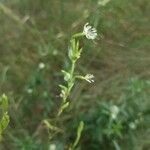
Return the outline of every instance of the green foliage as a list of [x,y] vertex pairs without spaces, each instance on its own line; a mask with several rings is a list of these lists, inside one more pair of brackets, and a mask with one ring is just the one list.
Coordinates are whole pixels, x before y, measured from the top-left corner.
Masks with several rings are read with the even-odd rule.
[[[82,117],[80,119],[82,118],[87,126],[86,127],[83,138],[85,138],[88,143],[88,148],[91,149],[99,149],[99,145],[102,149],[113,149],[115,148],[116,150],[128,148],[130,150],[135,150],[137,149],[136,140],[138,140],[136,136],[137,136],[137,132],[142,132],[142,128],[140,127],[147,128],[148,123],[146,118],[148,117],[149,113],[147,115],[146,113],[150,109],[145,105],[146,99],[142,97],[146,94],[146,89],[150,87],[149,82],[141,80],[135,78],[130,80],[129,84],[127,86],[124,90],[124,95],[120,101],[117,104],[113,102],[115,101],[106,102],[106,100],[102,102],[97,102],[95,109],[91,108],[90,109],[86,115],[82,113]],[[115,107],[119,108],[116,114],[114,118],[113,116],[113,112],[115,114]],[[124,143],[127,139],[129,142],[125,144]],[[84,145],[83,149],[87,149],[86,145],[85,147]],[[129,146],[131,145],[133,146],[129,148]],[[133,96],[133,92],[134,90],[134,94]],[[88,135],[88,137],[85,136]],[[140,91],[138,90],[141,89]],[[90,137],[92,138],[87,138]],[[112,110],[113,107],[113,111]]]
[[9,123],[8,107],[8,99],[6,95],[4,93],[0,98],[0,107],[2,111],[2,116],[1,114],[2,117],[0,121],[0,139],[2,135],[2,134],[7,127]]
[[[9,130],[4,131],[4,138],[0,145],[0,150],[10,149],[15,150],[62,150],[67,149],[75,140],[79,123],[82,119],[85,124],[81,137],[76,149],[83,150],[112,150],[116,149],[127,150],[149,150],[150,144],[150,136],[149,132],[150,116],[149,102],[150,96],[149,87],[150,83],[149,78],[150,55],[149,51],[150,47],[149,28],[149,15],[150,5],[149,0],[122,0],[90,0],[59,0],[23,0],[1,0],[0,5],[0,38],[0,76],[0,92],[7,92],[10,98],[9,103],[11,109],[9,114],[11,118]],[[76,63],[75,78],[89,81],[86,74],[90,72],[95,75],[95,80],[94,85],[92,85],[77,81],[74,85],[68,98],[69,106],[62,111],[66,112],[55,118],[61,102],[59,96],[60,92],[58,86],[60,84],[61,89],[66,90],[68,80],[70,79],[70,69],[71,61],[66,58],[67,54],[66,48],[72,34],[83,30],[82,27],[87,21],[94,25],[101,36],[93,42],[85,39],[80,40],[80,34],[75,34],[76,44],[79,42],[79,49],[83,47],[82,56],[76,55],[73,59],[80,57]],[[115,120],[111,120],[117,114],[110,114],[114,105],[118,107],[119,111]],[[68,50],[70,57],[72,57],[71,44],[69,44]],[[43,123],[43,118],[48,118],[48,124]],[[62,83],[62,72],[65,78],[64,83]],[[53,130],[56,126],[59,130]],[[61,68],[65,71],[60,72]],[[47,136],[47,129],[49,133]]]

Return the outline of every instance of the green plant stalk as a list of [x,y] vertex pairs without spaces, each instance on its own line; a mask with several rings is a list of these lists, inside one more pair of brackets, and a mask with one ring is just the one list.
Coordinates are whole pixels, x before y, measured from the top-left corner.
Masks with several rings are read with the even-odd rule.
[[76,75],[74,74],[75,70],[75,66],[76,62],[80,57],[81,56],[82,48],[79,47],[79,42],[78,38],[85,36],[89,39],[95,39],[97,35],[96,30],[97,29],[93,28],[86,23],[84,26],[84,28],[83,32],[81,32],[74,34],[71,38],[70,45],[68,53],[69,58],[71,61],[71,69],[70,67],[69,71],[62,70],[62,72],[64,75],[64,80],[67,81],[67,86],[61,85],[60,84],[61,89],[61,93],[60,96],[61,96],[63,100],[58,112],[57,116],[61,116],[60,115],[69,105],[68,97],[69,97],[71,91],[73,86],[74,86],[75,82],[76,79],[80,79],[88,81],[90,83],[95,81],[92,79],[94,76],[90,74],[88,74],[85,76],[80,76],[80,78],[76,78]]
[[71,37],[74,38],[80,37],[86,35],[82,32],[75,34]]
[[72,87],[73,86],[69,86],[74,82],[74,77],[75,65],[75,61],[72,61],[71,70],[70,75],[70,79],[68,83],[68,91],[70,94]]
[[[70,102],[69,102],[68,98],[74,85],[76,80],[78,79],[83,80],[85,80],[90,83],[94,82],[93,77],[95,77],[91,74],[88,74],[84,76],[80,75],[77,76],[75,73],[75,69],[77,60],[80,58],[82,50],[79,45],[79,38],[85,36],[89,39],[95,39],[97,35],[96,30],[97,29],[93,28],[86,23],[84,26],[84,28],[83,32],[78,33],[74,34],[71,38],[70,45],[68,53],[68,56],[70,61],[70,65],[69,69],[65,70],[62,70],[62,72],[64,76],[64,81],[67,82],[63,85],[59,85],[59,86],[61,89],[60,97],[62,98],[62,102],[57,114],[57,118],[59,119],[59,117],[65,109],[69,106]],[[77,135],[74,142],[69,148],[69,150],[74,150],[78,144],[80,140],[82,132],[84,128],[84,122],[82,121],[80,121],[77,131]],[[46,126],[51,130],[58,129],[58,128],[52,125],[48,122],[45,122]]]
[[2,111],[2,117],[0,121],[0,141],[1,139],[3,131],[7,128],[7,127],[9,123],[8,107],[8,99],[6,95],[4,93],[0,98],[0,104]]
[[[70,93],[73,86],[71,86],[73,82],[74,84],[74,77],[75,65],[75,61],[72,61],[71,65],[70,74],[70,80],[68,82],[68,93]],[[70,94],[68,94],[65,100],[67,100],[67,99],[69,95]],[[64,100],[64,102],[65,102],[65,101]]]
[[73,85],[75,81],[73,80],[75,80],[74,77],[75,65],[75,61],[72,61],[71,65],[70,74],[70,81],[69,79],[67,86],[68,84],[67,91],[67,96],[63,97],[63,101],[57,115],[59,116],[63,111],[65,109],[69,106],[69,102],[67,102],[67,99],[72,89]]
[[70,150],[74,150],[78,144],[80,140],[82,132],[84,128],[84,122],[82,121],[80,121],[77,131],[76,139],[75,140],[73,144],[69,149]]
[[74,85],[76,79],[74,74],[75,70],[75,66],[77,61],[79,58],[81,51],[79,48],[79,42],[76,42],[76,38],[78,38],[84,36],[84,34],[82,33],[78,33],[74,35],[73,35],[71,39],[71,43],[72,51],[73,54],[71,55],[74,57],[70,58],[71,60],[71,65],[68,73],[69,73],[70,78],[69,79],[67,82],[67,86],[66,88],[65,95],[63,95],[62,99],[63,99],[62,103],[59,109],[57,116],[61,116],[60,115],[64,110],[65,109],[69,106],[69,102],[67,100]]

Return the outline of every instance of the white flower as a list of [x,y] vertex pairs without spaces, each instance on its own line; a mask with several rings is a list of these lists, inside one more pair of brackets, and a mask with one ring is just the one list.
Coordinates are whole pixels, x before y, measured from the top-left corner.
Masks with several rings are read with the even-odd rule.
[[28,90],[27,88],[27,93],[29,94],[33,93],[33,89],[29,88]]
[[40,63],[39,64],[39,69],[44,69],[45,68],[45,64],[42,62]]
[[56,145],[54,144],[50,144],[49,146],[49,150],[56,150]]
[[97,30],[91,26],[90,27],[89,23],[87,23],[84,25],[83,34],[85,34],[85,36],[89,39],[90,39],[94,40],[97,36]]
[[94,78],[93,80],[94,76],[91,74],[87,74],[84,78],[87,82],[91,83],[94,82]]
[[129,126],[132,130],[136,129],[136,124],[133,122],[131,122],[130,121]]
[[115,105],[114,105],[110,107],[111,118],[113,119],[117,119],[116,118],[119,112],[119,108]]

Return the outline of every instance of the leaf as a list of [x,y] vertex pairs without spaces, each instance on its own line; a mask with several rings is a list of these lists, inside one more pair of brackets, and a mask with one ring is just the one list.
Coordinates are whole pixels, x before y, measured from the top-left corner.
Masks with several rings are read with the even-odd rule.
[[63,90],[67,90],[67,87],[63,85],[59,85],[59,87]]
[[121,150],[120,147],[116,141],[113,141],[114,146],[116,150]]
[[8,109],[8,99],[6,95],[4,93],[1,98],[1,105],[3,112],[6,112]]
[[58,132],[63,132],[63,130],[58,128],[59,127],[56,127],[52,125],[51,124],[51,123],[46,120],[43,121],[43,122],[49,130],[55,131]]
[[82,47],[80,50],[79,45],[79,41],[77,41],[74,39],[72,39],[71,42],[71,47],[69,48],[68,55],[71,61],[75,61],[80,58],[81,53],[82,49]]
[[82,132],[84,128],[84,122],[82,121],[80,121],[77,131],[77,135],[75,140],[73,144],[71,149],[74,150],[72,149],[76,149],[75,148],[79,142],[79,141],[81,137]]
[[0,122],[0,136],[4,130],[5,130],[9,123],[9,117],[7,113],[5,113],[2,118]]
[[64,76],[64,80],[67,81],[68,81],[71,77],[70,73],[64,70],[61,70],[61,72],[62,72]]
[[0,138],[3,132],[7,127],[9,123],[10,119],[9,120],[8,109],[8,99],[6,95],[4,94],[3,94],[0,99],[0,102],[2,103],[0,103],[2,111],[2,119],[0,121]]

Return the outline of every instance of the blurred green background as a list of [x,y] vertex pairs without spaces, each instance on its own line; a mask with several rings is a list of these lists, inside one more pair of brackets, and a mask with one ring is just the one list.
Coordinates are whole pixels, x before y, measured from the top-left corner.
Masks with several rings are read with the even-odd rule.
[[[111,0],[104,6],[100,5],[100,0],[0,0],[0,94],[5,93],[9,96],[10,109],[9,112],[11,118],[9,126],[3,135],[3,139],[0,145],[0,150],[65,150],[74,141],[78,124],[81,119],[85,122],[85,127],[80,141],[76,150],[150,150],[150,144],[150,66],[150,18],[149,14],[150,8],[150,4],[149,0]],[[78,71],[83,74],[92,73],[95,77],[95,84],[88,84],[84,82],[78,82],[72,92],[71,98],[71,107],[58,119],[54,117],[62,100],[59,97],[60,90],[58,85],[63,83],[63,77],[60,70],[68,66],[67,50],[69,41],[72,34],[82,31],[83,27],[87,21],[98,30],[99,38],[94,42],[84,39],[82,40],[81,45],[84,49],[82,56],[78,64]],[[41,123],[43,119],[50,119],[51,123],[59,127],[63,132],[48,131]],[[111,120],[111,109],[113,105],[119,107],[119,112],[115,120]],[[41,64],[45,64],[43,68],[39,68]]]

